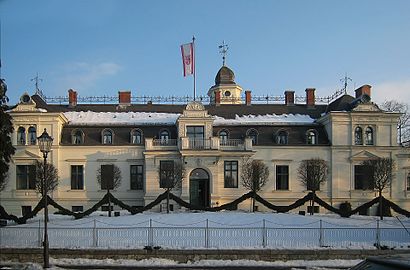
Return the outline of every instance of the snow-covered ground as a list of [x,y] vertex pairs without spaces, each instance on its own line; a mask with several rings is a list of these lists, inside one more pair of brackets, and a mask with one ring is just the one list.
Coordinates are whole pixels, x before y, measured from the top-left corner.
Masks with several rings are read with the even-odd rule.
[[[162,213],[146,212],[142,214],[130,215],[126,211],[122,211],[120,217],[108,217],[106,212],[97,212],[90,216],[76,221],[72,217],[57,215],[50,215],[49,230],[50,247],[85,248],[141,248],[145,246],[158,246],[162,248],[197,249],[205,248],[222,249],[265,248],[281,249],[285,248],[300,249],[323,248],[358,248],[373,249],[378,240],[381,245],[393,248],[410,248],[410,234],[403,226],[410,228],[410,218],[400,217],[401,224],[395,217],[387,218],[379,222],[377,217],[361,216],[356,215],[349,218],[342,218],[336,215],[325,215],[303,216],[295,214],[259,213],[250,213],[238,211],[228,211],[215,213],[207,212],[175,212],[168,214]],[[43,226],[42,216],[40,215],[23,225],[11,225],[0,229],[0,247],[39,247],[42,240]]]

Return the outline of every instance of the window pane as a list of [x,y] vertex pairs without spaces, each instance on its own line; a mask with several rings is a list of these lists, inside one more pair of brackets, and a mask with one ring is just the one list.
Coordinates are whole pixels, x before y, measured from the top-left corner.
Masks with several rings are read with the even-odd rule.
[[282,165],[284,166],[276,166],[276,189],[279,190],[288,190],[289,188],[289,167],[286,165]]
[[238,186],[238,162],[236,161],[225,161],[224,166],[225,170],[224,171],[224,187],[227,188],[237,188]]
[[131,190],[143,190],[143,166],[141,165],[131,165],[131,173],[130,178],[131,176],[130,182],[131,186]]
[[354,166],[355,172],[355,181],[354,185],[356,190],[372,190],[374,189],[374,185],[373,176],[371,172],[371,168],[368,166],[360,165],[356,165]]
[[84,189],[83,169],[83,166],[81,165],[72,165],[71,168],[71,189],[76,190],[80,190]]
[[160,161],[160,188],[165,188],[172,187],[172,185],[174,181],[174,162],[172,161]]

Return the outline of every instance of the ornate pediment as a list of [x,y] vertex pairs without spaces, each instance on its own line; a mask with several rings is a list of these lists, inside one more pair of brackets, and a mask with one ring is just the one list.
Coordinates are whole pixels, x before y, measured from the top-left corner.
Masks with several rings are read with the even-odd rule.
[[205,109],[204,105],[201,102],[195,101],[188,103],[184,111],[183,112],[183,118],[208,118],[210,117]]
[[368,151],[364,150],[355,154],[350,157],[350,160],[355,161],[362,161],[371,159],[375,159],[380,158],[380,157]]
[[356,105],[358,106],[354,108],[353,111],[369,111],[380,112],[382,111],[375,103],[371,102],[367,103],[363,103]]
[[34,153],[28,150],[17,150],[17,152],[12,156],[13,160],[33,160],[40,159],[43,158],[36,153]]
[[188,103],[185,109],[185,110],[190,111],[204,111],[205,109],[204,105],[200,102],[196,101],[191,101],[193,102]]

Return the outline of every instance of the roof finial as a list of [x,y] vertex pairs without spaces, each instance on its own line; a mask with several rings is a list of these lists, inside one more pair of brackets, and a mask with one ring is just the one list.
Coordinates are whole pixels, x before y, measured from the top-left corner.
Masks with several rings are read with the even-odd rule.
[[349,79],[351,81],[353,80],[349,77],[347,77],[347,73],[345,73],[345,77],[339,80],[344,83],[344,85],[343,89],[345,94],[347,94],[347,87]]
[[223,58],[222,56],[223,62],[223,66],[225,66],[226,55],[229,48],[227,44],[224,43],[224,40],[221,46],[220,44],[218,48],[220,49],[219,53],[222,54]]
[[39,82],[41,82],[44,80],[40,78],[39,77],[38,73],[37,71],[36,77],[32,78],[31,81],[35,81],[36,94],[40,93],[42,91],[39,88]]

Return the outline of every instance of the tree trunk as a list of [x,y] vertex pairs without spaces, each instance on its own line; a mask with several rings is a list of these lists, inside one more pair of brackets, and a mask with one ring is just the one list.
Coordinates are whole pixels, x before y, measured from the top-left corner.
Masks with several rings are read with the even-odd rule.
[[167,214],[169,214],[169,194],[170,190],[168,188],[167,190]]
[[256,195],[255,197],[256,193],[254,191],[252,198],[252,212],[255,212],[255,199]]
[[314,207],[315,195],[315,191],[313,191],[313,194],[311,202],[311,208],[310,215],[314,215]]
[[379,212],[380,220],[383,220],[383,206],[382,201],[383,203],[382,196],[382,192],[383,191],[379,190]]
[[[108,216],[111,217],[111,205],[110,196],[108,196],[108,207],[109,213],[108,211]],[[111,194],[110,193],[109,189],[107,189],[107,195]]]

